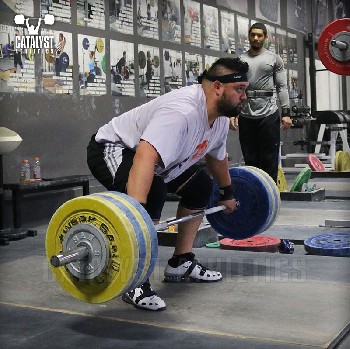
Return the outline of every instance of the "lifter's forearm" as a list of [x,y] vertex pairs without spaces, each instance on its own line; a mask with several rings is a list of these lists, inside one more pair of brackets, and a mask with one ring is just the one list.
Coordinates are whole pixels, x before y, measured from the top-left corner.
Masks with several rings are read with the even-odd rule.
[[218,183],[219,187],[225,187],[231,185],[231,178],[229,174],[229,167],[227,155],[224,160],[218,160],[208,155],[206,155],[206,162],[209,173],[211,174],[216,181]]
[[134,198],[136,200],[141,203],[146,203],[148,194],[153,180],[154,175],[155,165],[159,160],[159,155],[151,145],[145,141],[141,141],[137,149],[129,175],[127,186],[127,194]]

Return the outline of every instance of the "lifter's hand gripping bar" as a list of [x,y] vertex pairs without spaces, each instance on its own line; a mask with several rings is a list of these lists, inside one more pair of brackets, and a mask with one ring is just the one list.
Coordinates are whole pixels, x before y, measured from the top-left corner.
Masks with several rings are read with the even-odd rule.
[[[191,220],[195,218],[221,211],[223,211],[228,208],[227,207],[223,205],[218,206],[203,210],[196,213],[176,219],[172,220],[165,221],[155,225],[155,229],[158,231],[159,230],[163,230],[169,227],[170,226],[180,223]],[[239,208],[240,204],[239,201],[236,201],[236,208]]]

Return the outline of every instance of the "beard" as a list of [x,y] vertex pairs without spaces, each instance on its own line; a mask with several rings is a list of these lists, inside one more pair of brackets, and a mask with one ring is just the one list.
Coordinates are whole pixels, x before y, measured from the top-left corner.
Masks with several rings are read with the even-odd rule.
[[228,102],[228,101],[226,98],[226,93],[224,92],[222,96],[223,97],[219,102],[218,100],[217,106],[218,112],[223,116],[229,117],[238,116],[240,113],[242,108],[240,107],[242,106],[234,106]]
[[265,39],[264,41],[255,41],[251,40],[250,43],[250,49],[253,51],[260,51],[264,46]]

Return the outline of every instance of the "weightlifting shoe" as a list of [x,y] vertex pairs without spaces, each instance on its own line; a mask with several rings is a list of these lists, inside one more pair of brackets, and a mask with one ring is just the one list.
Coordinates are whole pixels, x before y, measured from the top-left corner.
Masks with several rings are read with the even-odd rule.
[[136,288],[122,295],[122,300],[128,303],[133,305],[137,308],[155,311],[158,311],[166,309],[166,304],[157,294],[151,287],[151,285],[147,282]]
[[220,272],[208,270],[203,266],[194,258],[194,254],[192,254],[191,260],[188,260],[176,267],[171,266],[170,264],[173,264],[170,259],[164,271],[164,281],[167,282],[177,283],[182,282],[217,282],[222,280],[222,275]]

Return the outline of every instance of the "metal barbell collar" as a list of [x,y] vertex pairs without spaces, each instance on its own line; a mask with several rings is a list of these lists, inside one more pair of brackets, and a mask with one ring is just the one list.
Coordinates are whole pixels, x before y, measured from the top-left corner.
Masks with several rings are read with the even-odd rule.
[[349,46],[348,43],[347,43],[344,41],[335,40],[331,40],[331,45],[334,47],[338,48],[340,51],[347,50]]
[[63,266],[72,262],[78,261],[88,257],[89,253],[89,249],[85,246],[81,246],[73,250],[71,250],[65,251],[60,254],[52,256],[50,260],[51,265],[54,267],[58,267]]

